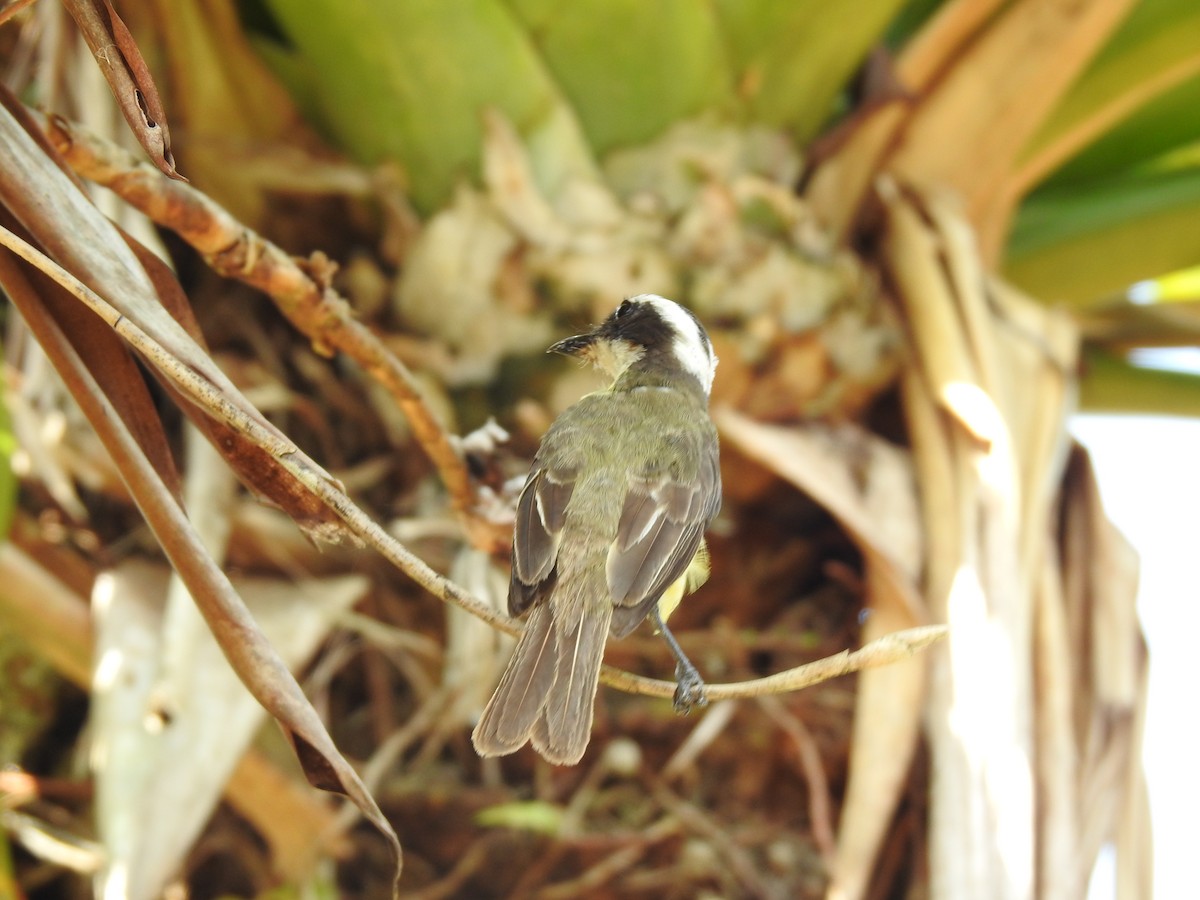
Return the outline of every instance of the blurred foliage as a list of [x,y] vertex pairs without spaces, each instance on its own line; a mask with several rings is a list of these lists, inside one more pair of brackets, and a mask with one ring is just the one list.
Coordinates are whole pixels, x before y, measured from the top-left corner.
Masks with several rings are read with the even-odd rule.
[[1069,185],[1038,192],[1026,202],[1012,235],[1006,272],[1019,285],[1048,302],[1065,302],[1078,307],[1110,302],[1137,282],[1193,265],[1200,257],[1200,167],[1167,171],[1127,172],[1103,178],[1085,186]]
[[652,140],[677,121],[714,111],[730,119],[777,126],[808,140],[832,113],[835,99],[901,3],[878,0],[851,5],[767,0],[729,0],[710,5],[678,0],[652,4],[605,0],[566,4],[534,0],[430,0],[382,4],[361,0],[263,0],[264,6],[250,4],[245,22],[256,29],[263,54],[335,143],[362,161],[398,160],[414,178],[409,187],[418,208],[428,212],[446,202],[456,182],[471,175],[480,160],[482,111],[495,107],[513,121],[539,161],[540,183],[552,193],[563,172],[585,170],[593,156]]
[[[185,175],[291,252],[329,252],[305,264],[412,368],[445,421],[498,416],[514,439],[470,458],[497,508],[553,414],[594,381],[560,364],[552,379],[539,351],[565,328],[596,318],[622,292],[677,289],[711,326],[722,364],[713,402],[786,427],[820,417],[902,443],[896,379],[907,334],[933,294],[914,290],[901,310],[868,214],[848,216],[868,238],[839,245],[823,233],[802,190],[806,165],[827,161],[879,119],[858,77],[871,50],[887,45],[894,70],[947,11],[984,11],[939,65],[959,65],[993,25],[1026,3],[775,0],[579,0],[131,0],[119,3],[167,95]],[[596,742],[629,735],[646,753],[644,781],[587,768],[549,773],[527,754],[482,769],[462,743],[473,697],[451,703],[436,692],[443,666],[462,665],[474,687],[494,677],[495,636],[486,628],[458,644],[441,603],[392,570],[373,572],[362,633],[337,643],[315,668],[336,738],[365,758],[425,712],[438,723],[411,732],[377,788],[413,850],[409,878],[447,896],[458,888],[518,893],[489,862],[502,855],[513,880],[546,856],[544,884],[604,868],[608,855],[636,851],[675,891],[797,895],[831,871],[812,838],[818,820],[812,769],[835,802],[846,796],[851,740],[862,741],[854,694],[868,678],[788,698],[781,712],[814,733],[784,728],[755,704],[741,704],[679,800],[655,782],[692,729],[622,695],[604,697]],[[990,295],[947,324],[977,326],[1009,351],[1069,332],[1070,361],[1049,374],[1074,388],[1076,325],[1090,344],[1080,367],[1084,408],[1200,415],[1200,378],[1131,364],[1139,347],[1195,341],[1198,318],[1178,280],[1127,301],[1127,287],[1200,262],[1200,18],[1194,0],[1142,0],[1080,75],[997,190],[1021,201],[1007,243],[1004,275],[1049,306],[1069,306],[1075,317],[1054,336],[1055,311],[1032,307],[1000,329]],[[217,280],[186,250],[172,254],[219,363],[304,447],[310,446],[437,571],[453,571],[467,554],[428,465],[392,401],[364,371],[291,330],[275,311]],[[722,623],[693,637],[732,681],[785,667],[857,642],[872,581],[828,510],[727,446],[726,512],[714,537],[714,580],[684,613],[684,620]],[[129,547],[135,510],[115,478],[88,466],[93,448],[72,432],[54,503],[101,510],[99,533],[75,547],[51,528],[26,543],[65,544],[84,573],[74,586],[81,609],[93,578]],[[248,500],[228,548],[231,564],[291,584],[297,571],[362,571],[363,556],[287,544],[291,523],[264,524]],[[912,785],[894,785],[900,805],[881,814],[897,885],[929,876],[899,871],[926,852],[925,763],[919,754]],[[348,863],[311,875],[313,846],[296,840],[294,878],[320,896],[374,890],[390,876],[362,829]],[[930,282],[953,293],[947,274],[980,286],[970,235],[950,213],[934,225],[914,214]],[[212,858],[241,857],[255,885],[278,879],[279,848],[267,838]],[[642,846],[638,830],[660,817],[694,825],[693,805],[707,824],[671,846]],[[1017,352],[973,367],[1011,380],[1014,406],[1048,394],[1021,377]],[[651,669],[666,656],[636,638],[612,649],[616,664]],[[861,449],[839,432],[849,484],[868,484]],[[52,79],[77,87],[84,79],[69,61],[29,93],[53,99]],[[0,526],[11,518],[15,480],[0,468]],[[270,834],[241,809],[226,834]],[[977,150],[942,130],[937,139],[969,164]],[[15,449],[6,420],[0,422],[0,456],[6,465]],[[479,565],[504,588],[503,564],[478,553]],[[938,349],[973,369],[963,345],[941,340]],[[83,118],[90,102],[84,89],[66,114]],[[8,867],[0,837],[0,894]],[[919,98],[894,100],[898,116]],[[1049,474],[1035,490],[1060,489]]]
[[563,824],[564,810],[558,805],[537,801],[531,801],[496,805],[480,811],[475,818],[478,824],[484,827],[520,829],[554,835],[559,832]]
[[1137,364],[1101,350],[1094,350],[1085,357],[1085,376],[1081,382],[1080,406],[1090,411],[1104,413],[1163,415],[1200,417],[1200,375],[1190,372],[1174,371]]
[[733,85],[742,119],[783,128],[802,141],[810,140],[833,111],[834,102],[903,3],[898,0],[872,0],[851,4],[830,4],[811,0],[789,3],[774,0],[720,0],[715,5],[722,33],[731,56]]
[[18,636],[10,632],[0,632],[0,771],[22,765],[25,759],[26,753],[53,721],[63,682],[51,665]]
[[[724,0],[708,5],[679,0],[655,4],[598,0],[567,5],[538,0],[456,0],[377,4],[361,0],[265,0],[241,4],[259,49],[332,141],[363,162],[400,161],[418,210],[428,213],[444,205],[457,184],[475,179],[483,150],[482,113],[497,108],[513,122],[530,151],[534,178],[552,203],[567,178],[594,174],[596,160],[656,138],[677,122],[705,114],[732,122],[767,124],[807,141],[844,101],[850,80],[871,46],[887,37],[894,46],[930,17],[937,4],[887,1],[856,4]],[[1111,301],[1132,283],[1200,262],[1200,168],[1196,155],[1184,153],[1200,135],[1200,14],[1190,0],[1147,0],[1137,5],[1027,148],[1034,182],[1015,222],[1005,268],[1017,284],[1037,297],[1082,307]]]
[[17,448],[15,437],[13,433],[7,407],[4,402],[0,402],[0,537],[8,534],[16,503],[18,484],[12,468],[12,457]]
[[[506,4],[497,0],[472,0],[381,3],[364,0],[330,3],[319,0],[268,0],[269,7],[294,50],[293,64],[279,70],[306,108],[316,110],[319,124],[347,152],[366,163],[396,159],[410,176],[409,189],[418,208],[431,212],[447,199],[455,184],[473,171],[479,162],[483,110],[496,107],[512,120],[531,143],[544,145],[544,156],[570,168],[590,166],[590,155],[560,90]],[[278,60],[283,51],[276,47],[269,59]],[[296,73],[320,73],[300,81]]]
[[1027,150],[1028,156],[1096,110],[1112,104],[1114,97],[1133,95],[1162,78],[1167,86],[1164,92],[1131,109],[1128,115],[1103,128],[1093,140],[1048,177],[1046,185],[1051,188],[1072,184],[1086,186],[1103,178],[1150,164],[1154,159],[1200,140],[1200,54],[1200,10],[1192,0],[1142,0],[1078,82]]

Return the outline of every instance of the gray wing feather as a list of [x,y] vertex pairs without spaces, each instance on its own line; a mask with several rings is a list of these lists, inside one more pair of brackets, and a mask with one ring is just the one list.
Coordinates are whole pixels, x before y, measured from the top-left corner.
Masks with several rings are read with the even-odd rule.
[[640,624],[667,588],[685,573],[701,542],[706,523],[697,522],[688,529],[673,546],[673,552],[648,588],[639,594],[631,591],[631,596],[640,597],[635,604],[615,606],[611,630],[614,637],[624,637]]
[[547,594],[555,581],[555,568],[566,509],[574,489],[574,473],[537,467],[536,462],[518,501],[514,529],[513,556],[510,580],[509,613],[517,617],[539,598]]
[[670,585],[683,575],[700,545],[704,531],[719,509],[721,489],[715,441],[710,451],[703,454],[695,480],[685,484],[665,476],[654,479],[633,479],[625,500],[616,535],[608,554],[606,572],[610,594],[616,607],[612,629],[615,636],[622,636],[633,629]]
[[[650,520],[648,527],[641,528],[627,536],[621,529],[608,554],[606,569],[609,591],[614,603],[618,605],[636,605],[655,583],[677,548],[688,523],[669,517],[664,506],[658,505],[654,511],[658,514]],[[626,509],[640,504],[642,499],[632,490],[626,502]]]

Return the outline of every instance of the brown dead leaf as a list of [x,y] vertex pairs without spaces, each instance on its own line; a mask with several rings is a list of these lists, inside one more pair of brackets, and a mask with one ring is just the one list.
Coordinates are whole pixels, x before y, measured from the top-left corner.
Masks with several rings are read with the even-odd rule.
[[64,6],[71,14],[110,86],[118,105],[135,136],[156,166],[170,177],[186,181],[176,170],[165,112],[152,76],[131,34],[109,0],[64,0]]
[[[180,404],[197,422],[250,488],[280,506],[310,533],[332,541],[342,533],[336,517],[277,457],[285,454],[303,466],[311,480],[333,481],[327,473],[301,452],[244,397],[198,343],[198,329],[180,287],[168,269],[137,245],[105,218],[30,132],[21,105],[1,91],[0,138],[8,150],[6,166],[0,167],[0,199],[48,254],[70,273],[99,294],[112,308],[106,324],[131,341],[134,330],[148,339],[134,345],[167,387],[182,396],[197,380],[206,399],[203,415],[195,398]],[[269,438],[252,440],[230,422],[226,410],[262,429]],[[92,370],[103,380],[107,371],[103,367]]]
[[[44,304],[84,363],[92,372],[104,372],[105,390],[114,406],[129,426],[137,442],[170,492],[178,499],[181,495],[180,478],[162,423],[142,374],[127,346],[92,313],[40,272],[29,270],[25,273],[35,294]],[[15,262],[6,261],[0,265],[0,282],[9,283],[5,274]],[[8,227],[13,225],[5,210],[0,210],[0,223]],[[14,296],[14,302],[20,309],[21,301]]]
[[992,0],[958,0],[944,3],[907,45],[897,62],[896,76],[912,100],[885,106],[864,117],[842,147],[821,163],[806,189],[807,198],[838,240],[845,240],[855,226],[878,175],[891,172],[921,186],[952,189],[964,200],[968,220],[979,231],[983,260],[994,267],[1017,204],[1030,186],[1028,174],[1021,172],[1021,154],[1051,112],[1133,6],[1132,0],[1080,4],[1074,0],[1024,0],[1007,4]]
[[388,841],[395,857],[399,878],[401,850],[394,831],[362,783],[358,775],[338,751],[320,719],[272,645],[204,547],[178,502],[165,488],[104,393],[53,322],[38,304],[25,302],[20,306],[25,320],[86,415],[120,470],[135,500],[175,570],[187,586],[219,646],[244,685],[295,742],[302,766],[314,785],[346,794]]
[[835,239],[844,241],[855,223],[876,176],[883,168],[886,155],[932,82],[953,64],[1001,4],[1001,0],[960,0],[941,5],[921,30],[908,41],[896,63],[894,75],[906,97],[905,102],[894,102],[873,110],[858,120],[855,129],[829,158],[821,162],[806,191],[806,196]]
[[963,197],[969,221],[979,230],[984,260],[995,265],[1016,199],[1007,190],[1021,152],[1060,99],[1132,7],[1132,0],[1080,4],[1074,0],[1026,0],[1008,5],[932,87],[908,121],[888,167],[915,184],[951,187]]
[[[371,330],[350,313],[349,304],[325,283],[313,277],[314,262],[296,259],[250,230],[205,195],[189,187],[166,180],[146,165],[132,161],[127,153],[60,120],[50,119],[45,124],[56,148],[86,177],[110,188],[161,226],[173,229],[204,256],[219,274],[241,280],[270,295],[290,322],[312,339],[316,348],[337,349],[355,360],[391,394],[417,438],[438,468],[455,505],[471,525],[482,526],[472,532],[488,540],[486,514],[474,509],[478,497],[463,459],[418,380]],[[299,518],[301,499],[290,495],[272,498]],[[329,268],[317,254],[317,270]],[[326,523],[317,520],[317,530]]]
[[1074,628],[1085,629],[1071,645],[1089,648],[1077,675],[1088,684],[1096,706],[1131,706],[1139,690],[1142,649],[1128,637],[1139,632],[1135,607],[1140,564],[1135,549],[1106,516],[1095,472],[1086,450],[1076,443],[1072,449],[1063,488],[1062,522],[1064,567],[1067,579],[1064,589]]
[[1035,757],[1035,773],[1039,797],[1038,825],[1040,849],[1037,876],[1041,895],[1049,897],[1077,897],[1086,895],[1086,886],[1090,873],[1081,865],[1062,865],[1063,860],[1083,860],[1078,843],[1082,829],[1079,770],[1081,758],[1075,739],[1074,713],[1077,691],[1073,668],[1073,656],[1060,575],[1060,561],[1057,553],[1049,553],[1043,559],[1035,609],[1033,658],[1036,696],[1037,753]]
[[[837,836],[836,852],[830,870],[829,899],[852,900],[866,896],[871,885],[876,859],[890,828],[901,795],[905,788],[920,733],[929,662],[927,653],[878,669],[868,669],[859,674],[849,766],[850,774],[842,807]],[[867,571],[867,589],[872,609],[863,626],[862,641],[867,642],[916,624],[906,608],[896,602],[887,583],[876,585],[877,569]]]
[[[899,602],[910,610],[914,620],[923,618],[916,581],[922,556],[915,489],[901,451],[877,437],[851,426],[832,427],[813,423],[789,427],[763,425],[727,407],[714,410],[713,417],[724,436],[742,452],[810,495],[838,520],[871,565],[877,566]],[[868,487],[876,477],[888,481],[886,500],[872,505]]]
[[[45,302],[13,256],[4,251],[0,263],[6,290],[116,465],[133,498],[200,609],[217,642],[248,689],[306,753],[300,758],[313,782],[348,795],[389,841],[399,872],[401,853],[397,836],[353,769],[337,750],[317,714],[194,531],[179,502],[177,489],[165,480],[155,451],[144,449],[139,425],[127,421],[128,405],[121,392],[129,386],[111,381],[109,371],[92,368],[73,345],[87,339],[74,316],[56,319],[54,304]],[[6,247],[71,289],[108,327],[135,345],[158,374],[185,390],[215,418],[254,437],[272,463],[266,472],[278,474],[299,492],[332,485],[330,477],[304,456],[253,407],[163,306],[147,273],[120,235],[9,113],[12,97],[4,93],[0,121],[0,140],[7,152],[0,167],[0,200],[37,242],[48,249],[65,271],[10,231],[2,231]],[[329,490],[327,502],[351,503],[340,491]],[[89,292],[72,273],[77,273],[95,289]]]

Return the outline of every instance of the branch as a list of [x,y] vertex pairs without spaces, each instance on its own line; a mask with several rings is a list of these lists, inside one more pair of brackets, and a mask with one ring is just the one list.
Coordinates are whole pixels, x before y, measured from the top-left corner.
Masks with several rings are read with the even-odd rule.
[[[855,651],[846,651],[769,676],[742,682],[723,684],[706,683],[705,689],[709,701],[750,698],[793,692],[827,680],[864,669],[891,664],[915,655],[948,635],[948,625],[927,625],[887,634]],[[606,666],[601,673],[601,681],[630,693],[672,699],[677,685],[673,682],[647,678]]]
[[[458,513],[469,518],[475,506],[475,491],[463,459],[454,442],[426,402],[414,376],[375,333],[354,318],[351,306],[328,284],[335,267],[321,252],[302,262],[243,225],[218,204],[194,187],[171,179],[126,150],[75,127],[59,117],[38,116],[50,142],[78,175],[108,188],[159,225],[173,231],[194,248],[216,272],[265,292],[294,326],[311,340],[316,350],[326,356],[337,350],[349,356],[390,393],[410,422],[415,437],[435,465]],[[485,540],[486,531],[470,528],[472,539]]]

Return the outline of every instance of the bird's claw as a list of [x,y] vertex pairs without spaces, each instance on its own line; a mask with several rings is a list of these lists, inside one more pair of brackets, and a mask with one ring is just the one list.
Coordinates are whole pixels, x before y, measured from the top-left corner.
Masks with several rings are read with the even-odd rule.
[[708,702],[705,683],[695,668],[676,665],[676,678],[677,684],[673,700],[674,709],[677,714],[686,715],[696,708],[706,706]]

